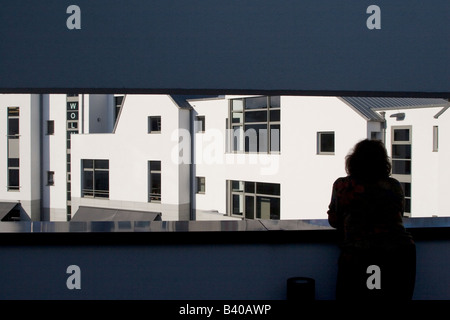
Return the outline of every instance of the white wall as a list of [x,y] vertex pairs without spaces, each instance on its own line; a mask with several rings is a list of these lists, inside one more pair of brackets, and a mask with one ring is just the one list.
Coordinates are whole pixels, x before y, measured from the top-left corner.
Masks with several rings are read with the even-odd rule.
[[[76,212],[79,205],[120,208],[161,212],[163,220],[176,220],[188,218],[189,194],[185,189],[189,184],[189,175],[188,164],[180,167],[177,162],[178,158],[174,160],[172,153],[178,149],[178,129],[190,124],[185,118],[189,115],[187,111],[180,111],[170,98],[164,95],[127,95],[125,101],[118,125],[114,134],[84,134],[74,136],[72,142],[72,214]],[[80,198],[81,159],[109,159],[109,177],[110,181],[109,200]],[[149,160],[160,160],[162,165],[162,197],[161,204],[155,203],[148,203],[148,164]],[[162,119],[161,134],[148,134],[148,116],[156,116],[160,115]]]
[[[20,214],[25,214],[33,220],[40,220],[40,171],[39,162],[40,157],[39,144],[39,95],[33,94],[0,94],[0,120],[2,124],[0,127],[0,136],[3,137],[0,141],[0,149],[4,156],[0,158],[0,168],[2,168],[0,175],[0,179],[2,187],[0,190],[0,200],[5,201],[20,201],[24,211]],[[20,139],[19,143],[20,161],[20,170],[19,177],[20,191],[7,191],[7,141],[6,137],[7,133],[7,107],[20,106],[19,113]],[[28,219],[24,215],[21,219]]]
[[[206,133],[196,133],[196,176],[206,176],[206,193],[196,195],[196,210],[216,210],[221,213],[226,213],[226,180],[238,180],[277,183],[281,183],[281,219],[302,219],[325,218],[328,204],[330,200],[332,183],[339,176],[345,175],[344,158],[356,142],[367,137],[367,121],[338,99],[333,97],[295,97],[285,96],[281,97],[281,153],[268,155],[244,154],[225,154],[225,121],[228,116],[228,98],[237,98],[229,96],[225,99],[192,102],[198,115],[205,115]],[[317,131],[334,131],[336,150],[334,155],[317,155]]]
[[[422,108],[420,109],[407,109],[391,111],[386,111],[387,128],[386,137],[387,147],[390,155],[391,130],[392,126],[412,126],[412,146],[411,203],[411,217],[429,217],[433,215],[442,216],[448,216],[450,210],[444,206],[439,206],[443,199],[446,199],[450,190],[446,181],[449,177],[448,166],[448,157],[449,151],[447,146],[449,134],[448,128],[449,124],[449,118],[446,111],[440,118],[436,119],[433,117],[443,108]],[[440,148],[438,152],[432,152],[433,142],[433,126],[438,124],[440,132]],[[404,112],[405,116],[404,120],[397,120],[390,115],[400,112]]]
[[[43,190],[43,219],[53,221],[67,221],[66,210],[67,173],[66,148],[66,119],[67,115],[66,108],[66,94],[47,94],[43,96],[43,120],[41,128],[43,139],[43,160],[41,177]],[[54,120],[54,135],[46,135],[47,131],[47,120]],[[54,171],[54,186],[47,185],[47,171]]]

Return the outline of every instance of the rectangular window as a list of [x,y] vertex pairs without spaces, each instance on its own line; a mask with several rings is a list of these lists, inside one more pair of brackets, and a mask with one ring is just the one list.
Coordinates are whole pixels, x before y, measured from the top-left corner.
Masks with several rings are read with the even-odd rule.
[[247,219],[265,219],[280,220],[280,184],[272,183],[253,182],[245,181],[229,181],[228,183],[229,201],[232,201],[229,205],[230,210],[229,214],[232,216],[236,216]]
[[47,185],[49,186],[53,186],[54,184],[54,171],[47,171]]
[[317,135],[317,154],[329,155],[333,155],[335,152],[335,133],[333,132],[318,132]]
[[433,152],[437,152],[439,148],[439,141],[438,126],[433,126]]
[[20,157],[20,134],[19,119],[20,111],[19,107],[7,107],[7,119],[8,117],[7,126],[7,165],[8,163],[7,172],[7,191],[16,191],[20,189],[20,173],[19,169]]
[[230,135],[231,148],[232,152],[261,153],[279,153],[281,149],[280,144],[281,117],[280,100],[279,96],[260,97],[256,97],[230,100],[230,122],[228,127],[231,128]]
[[82,160],[82,197],[105,198],[109,198],[109,160]]
[[115,122],[116,122],[121,110],[124,100],[124,95],[118,95],[114,96],[114,103],[115,107],[114,116]]
[[48,120],[47,123],[47,133],[45,134],[49,135],[53,135],[54,133],[54,120]]
[[197,189],[197,193],[202,194],[204,194],[206,190],[205,181],[205,177],[197,177],[196,180]]
[[403,188],[405,196],[405,215],[410,216],[411,212],[411,191],[412,169],[412,126],[402,126],[400,127],[392,127],[391,149],[392,171],[392,177],[398,180],[401,184]]
[[161,116],[149,116],[148,119],[148,133],[160,133],[161,131]]
[[148,187],[149,191],[148,194],[148,202],[161,202],[161,161],[149,161],[148,166]]
[[196,132],[199,133],[204,133],[205,131],[205,116],[196,116]]

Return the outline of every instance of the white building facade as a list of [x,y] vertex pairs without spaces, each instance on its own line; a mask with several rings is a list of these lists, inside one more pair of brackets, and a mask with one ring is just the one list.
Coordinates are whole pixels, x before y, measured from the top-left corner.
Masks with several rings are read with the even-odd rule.
[[[0,159],[0,178],[4,185],[0,193],[0,203],[20,203],[21,218],[56,221],[74,219],[83,208],[136,212],[159,215],[162,220],[284,219],[324,219],[330,199],[332,184],[337,177],[346,175],[344,165],[345,157],[357,142],[366,138],[383,140],[393,163],[393,176],[401,182],[405,190],[407,215],[413,217],[450,216],[450,210],[445,205],[445,199],[450,189],[450,129],[449,102],[442,99],[381,98],[297,96],[226,96],[195,98],[165,95],[0,95],[1,122],[9,125],[0,127],[3,138],[0,147],[5,156]],[[19,130],[14,127],[19,117]],[[14,108],[19,107],[19,116]]]

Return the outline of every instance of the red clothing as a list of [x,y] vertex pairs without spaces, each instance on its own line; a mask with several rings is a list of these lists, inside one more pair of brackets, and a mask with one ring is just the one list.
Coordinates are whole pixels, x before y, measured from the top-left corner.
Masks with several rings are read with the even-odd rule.
[[332,196],[328,212],[328,218],[330,225],[336,228],[341,233],[342,247],[363,249],[396,247],[399,245],[409,244],[414,243],[411,237],[406,231],[403,225],[404,200],[404,196],[402,188],[400,184],[396,179],[390,178],[380,180],[373,182],[361,182],[349,176],[339,178],[333,183]]

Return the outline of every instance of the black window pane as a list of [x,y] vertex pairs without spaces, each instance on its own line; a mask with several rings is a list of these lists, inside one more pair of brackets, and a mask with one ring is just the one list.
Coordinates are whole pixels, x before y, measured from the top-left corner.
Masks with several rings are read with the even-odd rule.
[[117,96],[113,99],[115,99],[115,103],[116,107],[117,105],[121,105],[123,101],[124,97],[125,96]]
[[392,145],[392,158],[403,159],[411,159],[411,145]]
[[280,121],[280,110],[271,110],[270,113],[270,121]]
[[407,160],[393,160],[392,163],[392,173],[395,174],[403,174],[407,175],[411,174],[411,161]]
[[266,183],[257,183],[257,191],[255,191],[259,194],[274,195],[280,195],[280,184]]
[[409,141],[410,131],[409,129],[395,129],[394,132],[394,141]]
[[281,106],[280,99],[281,101],[280,96],[271,96],[270,99],[270,107],[273,108],[280,108]]
[[83,168],[93,168],[93,160],[81,160],[83,161],[82,165],[83,163]]
[[17,169],[9,169],[8,172],[8,186],[13,188],[17,188],[18,190],[19,184],[19,170]]
[[160,132],[161,130],[161,117],[150,117],[149,120],[150,121],[149,126],[149,132]]
[[19,119],[17,118],[11,118],[9,119],[8,120],[8,135],[18,135],[19,133]]
[[334,152],[335,148],[334,137],[334,133],[321,133],[320,136],[320,152]]
[[241,200],[242,196],[240,195],[233,195],[232,198],[232,211],[234,215],[243,215],[242,202]]
[[267,122],[267,112],[265,111],[253,111],[249,112],[245,112],[245,122]]
[[47,120],[47,134],[50,135],[54,134],[54,122],[53,120],[49,120],[48,122]]
[[151,176],[151,193],[156,194],[160,194],[161,192],[161,174],[159,173],[152,173]]
[[93,190],[93,171],[84,171],[83,174],[83,189]]
[[254,200],[254,196],[246,196],[245,199],[245,217],[248,219],[254,219],[255,215]]
[[150,170],[153,171],[161,171],[161,161],[150,161]]
[[107,171],[95,171],[95,184],[94,189],[97,191],[108,191],[109,189],[109,172]]
[[8,158],[8,167],[19,167],[19,158]]
[[255,183],[253,182],[245,182],[245,192],[248,193],[255,193]]
[[249,98],[245,99],[245,109],[252,109],[267,108],[267,97],[256,97],[254,98]]
[[109,169],[109,160],[94,160],[94,163],[95,169]]

